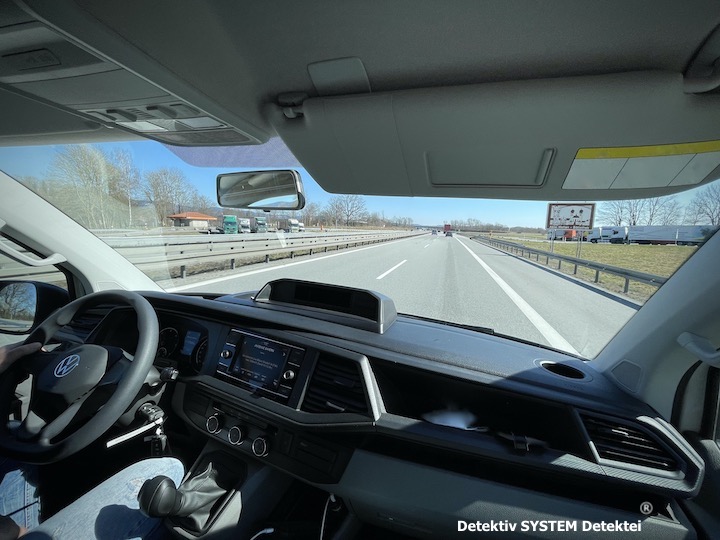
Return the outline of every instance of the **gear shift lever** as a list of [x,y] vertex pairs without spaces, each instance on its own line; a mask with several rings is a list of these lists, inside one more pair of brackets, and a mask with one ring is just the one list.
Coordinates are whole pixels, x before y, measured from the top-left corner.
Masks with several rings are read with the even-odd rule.
[[157,476],[146,481],[141,488],[138,496],[138,500],[141,511],[149,517],[171,517],[186,518],[184,525],[186,529],[199,532],[205,527],[213,506],[221,497],[227,493],[226,489],[219,486],[215,477],[217,472],[210,462],[205,470],[187,480],[178,489],[171,479],[165,476]]

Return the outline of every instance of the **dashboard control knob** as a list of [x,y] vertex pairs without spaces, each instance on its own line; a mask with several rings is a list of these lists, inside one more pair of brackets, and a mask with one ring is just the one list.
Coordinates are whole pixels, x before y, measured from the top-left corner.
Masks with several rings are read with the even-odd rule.
[[252,445],[252,451],[255,456],[260,457],[266,457],[269,453],[269,443],[265,437],[260,436],[254,439]]
[[231,357],[232,356],[232,352],[228,349],[223,349],[225,350],[222,350],[221,354],[220,354],[223,359],[227,359]]
[[217,433],[222,430],[223,424],[223,420],[220,414],[216,413],[207,418],[206,423],[206,428],[208,432],[213,434]]
[[284,380],[289,381],[295,378],[295,372],[292,370],[286,370],[283,374],[282,376]]
[[245,437],[245,433],[241,427],[236,425],[230,428],[228,432],[228,440],[232,445],[238,445],[242,443]]

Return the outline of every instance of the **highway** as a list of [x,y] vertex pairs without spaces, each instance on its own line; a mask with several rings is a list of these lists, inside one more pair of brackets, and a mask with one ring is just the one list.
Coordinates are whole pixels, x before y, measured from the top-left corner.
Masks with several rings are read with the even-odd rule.
[[337,252],[238,268],[231,274],[167,290],[230,293],[257,290],[269,281],[283,277],[330,283],[374,290],[393,298],[399,313],[415,314],[444,321],[491,328],[496,332],[547,345],[592,359],[635,311],[631,305],[573,280],[460,236],[426,235]]

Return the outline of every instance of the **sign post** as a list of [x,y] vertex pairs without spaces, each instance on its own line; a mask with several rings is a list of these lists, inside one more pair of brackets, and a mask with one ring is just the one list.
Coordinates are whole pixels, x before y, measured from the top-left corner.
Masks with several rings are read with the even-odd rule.
[[576,252],[576,257],[580,258],[582,238],[585,232],[592,230],[594,223],[595,207],[595,203],[549,203],[548,208],[546,224],[546,230],[552,231],[551,236],[551,245],[550,252],[554,251],[555,230],[558,229],[567,231],[571,230],[575,231],[575,239],[579,242]]

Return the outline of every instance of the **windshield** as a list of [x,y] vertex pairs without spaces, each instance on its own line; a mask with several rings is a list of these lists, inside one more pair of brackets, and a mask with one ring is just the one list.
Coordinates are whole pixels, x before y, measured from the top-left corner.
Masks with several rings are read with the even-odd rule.
[[[480,328],[592,359],[668,277],[713,234],[720,219],[720,186],[717,182],[670,197],[563,205],[527,201],[388,197],[330,194],[324,191],[287,151],[277,153],[278,140],[257,147],[172,149],[155,141],[0,148],[0,169],[37,193],[119,252],[167,291],[229,294],[259,290],[268,280],[292,278],[374,290],[392,298],[399,313],[460,325]],[[303,210],[262,212],[219,208],[215,199],[215,177],[222,172],[257,169],[259,163],[266,168],[294,167],[301,174],[307,203]],[[267,167],[271,155],[280,156],[274,167]],[[269,145],[274,152],[262,154]]]

